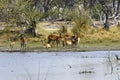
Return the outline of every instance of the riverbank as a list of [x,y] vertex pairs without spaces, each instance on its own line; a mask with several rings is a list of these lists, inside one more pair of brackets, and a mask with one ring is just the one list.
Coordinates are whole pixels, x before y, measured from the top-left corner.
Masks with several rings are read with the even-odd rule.
[[73,23],[68,23],[70,24],[63,22],[58,22],[54,23],[46,22],[42,22],[37,25],[38,34],[44,36],[34,37],[30,36],[30,35],[26,37],[27,43],[27,48],[23,50],[20,49],[20,43],[19,39],[16,41],[13,49],[10,49],[9,42],[10,41],[8,41],[10,37],[14,37],[18,35],[21,30],[20,28],[16,27],[10,27],[0,31],[0,52],[73,52],[90,51],[105,51],[120,50],[120,32],[118,28],[116,27],[111,27],[109,31],[106,31],[101,28],[93,28],[91,27],[88,32],[84,33],[80,33],[80,37],[81,39],[79,45],[78,43],[76,47],[66,46],[68,47],[62,47],[62,43],[57,49],[53,44],[52,48],[47,48],[49,49],[43,48],[42,40],[46,39],[49,34],[54,33],[55,35],[59,35],[59,30],[60,30],[62,25],[66,26],[67,28],[67,34],[73,35],[72,34],[71,30],[74,25]]
[[48,48],[34,49],[27,49],[29,48],[25,49],[10,49],[0,48],[0,52],[83,52],[96,51],[119,51],[120,49],[120,47],[108,47],[110,46],[106,47],[105,46],[101,47],[97,46],[95,47],[79,47],[65,48],[50,48],[46,49]]

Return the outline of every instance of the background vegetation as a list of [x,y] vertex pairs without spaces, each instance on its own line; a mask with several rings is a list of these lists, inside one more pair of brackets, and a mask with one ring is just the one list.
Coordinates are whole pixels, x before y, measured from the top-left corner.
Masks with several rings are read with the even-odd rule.
[[[85,44],[84,43],[92,44],[96,42],[97,44],[99,43],[103,43],[107,44],[107,42],[114,43],[115,43],[115,45],[120,42],[120,36],[119,38],[120,33],[119,14],[119,10],[120,0],[4,0],[0,0],[0,29],[1,27],[0,34],[0,45],[2,46],[6,46],[7,43],[8,45],[8,41],[9,37],[19,37],[19,35],[24,33],[24,30],[30,29],[30,28],[34,30],[29,33],[30,34],[28,40],[31,44],[30,45],[33,43],[36,44],[40,42],[40,38],[39,35],[44,35],[44,37],[53,32],[54,32],[57,34],[59,34],[59,32],[74,34],[77,33],[81,38],[81,45],[79,46],[83,46]],[[46,30],[41,28],[42,24],[43,23],[47,21],[48,22],[54,23],[53,24],[58,21],[66,22],[68,24],[72,23],[74,24],[72,30],[66,27],[66,25],[61,24],[61,29],[59,30],[54,31],[52,30]],[[1,43],[5,42],[4,43],[4,44]],[[36,32],[37,29],[37,34]],[[33,35],[36,34],[38,35]]]

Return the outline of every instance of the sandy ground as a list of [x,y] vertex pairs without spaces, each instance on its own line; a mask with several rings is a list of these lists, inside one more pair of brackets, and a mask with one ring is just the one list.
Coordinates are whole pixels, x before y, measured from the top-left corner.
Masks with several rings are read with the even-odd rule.
[[39,23],[39,27],[40,27],[46,30],[57,30],[61,29],[63,25],[68,28],[71,29],[73,28],[74,24],[73,22],[64,22],[60,21],[62,22],[53,22],[55,23],[49,22],[43,22]]

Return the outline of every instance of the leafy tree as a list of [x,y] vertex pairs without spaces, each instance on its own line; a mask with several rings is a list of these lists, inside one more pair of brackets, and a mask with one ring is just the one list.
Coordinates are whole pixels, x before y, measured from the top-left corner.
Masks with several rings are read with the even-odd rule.
[[9,6],[8,2],[9,4],[8,0],[3,0],[5,1],[1,0],[0,1],[0,16],[1,16],[0,20],[2,21],[6,21],[7,19],[7,14],[8,16],[7,12],[9,9],[8,5]]
[[12,2],[13,1],[7,0],[5,1],[1,0],[0,3],[0,9],[3,14],[4,12],[3,16],[4,15],[6,19],[5,21],[13,24],[19,23],[22,28],[21,23],[24,27],[28,28],[28,27],[33,29],[33,34],[35,34],[36,26],[36,24],[39,20],[43,14],[35,8],[34,0],[16,0]]

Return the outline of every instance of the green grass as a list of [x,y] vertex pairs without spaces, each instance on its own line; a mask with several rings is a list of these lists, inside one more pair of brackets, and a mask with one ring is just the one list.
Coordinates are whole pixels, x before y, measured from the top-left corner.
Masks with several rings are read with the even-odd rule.
[[[89,42],[86,42],[81,40],[80,44],[76,46],[78,47],[75,47],[79,49],[80,48],[95,48],[93,47],[97,48],[100,47],[98,48],[102,47],[111,48],[116,47],[120,47],[120,42],[112,42],[108,41],[107,43],[107,41],[103,42],[91,42],[93,41]],[[25,49],[32,50],[37,50],[44,49],[41,42],[39,41],[34,41],[36,42],[32,41],[28,41],[27,44],[27,48]],[[10,49],[8,41],[3,41],[1,45],[0,46],[4,48]],[[47,50],[56,50],[54,49],[58,50],[56,49],[62,49],[63,48],[61,44],[59,47],[54,46],[51,48]],[[14,49],[20,49],[20,43],[21,42],[17,41],[14,47]],[[66,46],[68,47],[63,47],[67,49],[69,48],[73,49],[72,48],[71,46]]]
[[85,46],[92,47],[96,47],[94,46],[101,47],[99,46],[110,47],[120,47],[120,42],[93,42],[95,43],[91,42],[93,43],[89,42],[90,43],[81,42],[79,45],[79,47]]
[[[92,33],[84,34],[80,33],[81,40],[77,47],[78,49],[80,48],[84,48],[88,47],[86,48],[102,47],[109,47],[107,48],[114,47],[120,47],[120,31],[115,27],[116,28],[111,28],[110,31],[106,31],[99,29],[97,30],[90,29],[89,31],[91,32],[93,30],[93,32]],[[14,36],[17,34],[19,33],[17,32],[21,29],[17,29],[17,31],[15,32],[11,32],[11,29],[5,29],[4,31],[0,31],[0,47],[6,48],[10,48],[9,43],[8,41],[9,37]],[[42,38],[34,38],[29,36],[27,39],[27,49],[34,50],[44,49],[42,44],[41,41],[42,40],[44,39]],[[59,31],[51,30],[45,30],[40,27],[40,25],[37,26],[37,27],[39,34],[43,34],[47,37],[51,32],[56,32],[56,34],[58,34],[57,32]],[[18,40],[15,45],[14,48],[15,49],[20,49],[20,41]],[[50,50],[54,49],[55,50],[59,49],[63,49],[62,44],[59,47],[53,46],[53,48],[48,49]],[[70,48],[72,49],[71,45],[63,48]]]

